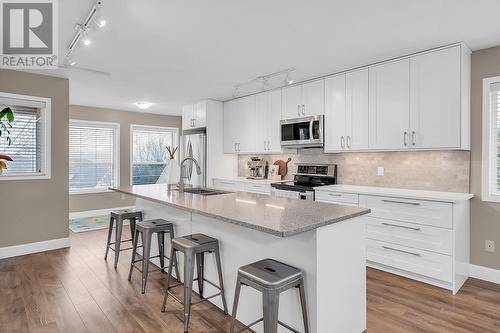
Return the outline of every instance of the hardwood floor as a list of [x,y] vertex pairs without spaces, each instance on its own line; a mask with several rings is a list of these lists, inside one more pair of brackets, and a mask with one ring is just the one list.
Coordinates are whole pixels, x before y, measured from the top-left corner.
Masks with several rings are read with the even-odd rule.
[[[165,276],[159,272],[151,273],[146,294],[141,295],[137,271],[130,284],[127,280],[130,251],[123,251],[117,271],[113,270],[112,255],[107,263],[103,259],[106,230],[71,235],[72,248],[0,260],[0,332],[162,332],[171,333],[182,332],[182,306],[170,299],[168,305],[170,310],[166,313],[160,312]],[[457,296],[453,296],[447,291],[369,268],[367,276],[368,320],[368,333],[422,333],[489,333],[500,332],[500,286],[473,279],[469,280]],[[190,332],[228,332],[229,322],[222,312],[207,302],[193,307]]]

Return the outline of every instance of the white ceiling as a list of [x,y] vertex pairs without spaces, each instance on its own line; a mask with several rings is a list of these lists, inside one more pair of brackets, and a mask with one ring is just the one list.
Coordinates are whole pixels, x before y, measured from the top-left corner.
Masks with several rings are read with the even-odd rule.
[[[225,99],[231,97],[234,85],[256,77],[289,67],[297,67],[293,78],[298,81],[462,40],[473,50],[500,45],[500,0],[343,0],[308,1],[300,0],[193,0],[189,1],[169,0],[105,0],[103,12],[108,24],[104,29],[91,32],[92,46],[78,48],[75,53],[79,66],[111,72],[109,77],[77,71],[50,73],[70,77],[70,103],[138,111],[132,102],[146,100],[155,103],[147,112],[170,114],[180,114],[182,104],[206,98]],[[61,44],[64,48],[72,36],[74,23],[83,20],[94,0],[64,0],[59,2],[61,14]]]

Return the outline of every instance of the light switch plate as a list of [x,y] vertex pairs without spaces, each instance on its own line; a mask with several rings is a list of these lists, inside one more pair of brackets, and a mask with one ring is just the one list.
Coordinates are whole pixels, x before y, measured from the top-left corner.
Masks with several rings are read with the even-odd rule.
[[380,176],[384,176],[385,171],[384,167],[380,166],[378,167],[377,168],[377,175]]

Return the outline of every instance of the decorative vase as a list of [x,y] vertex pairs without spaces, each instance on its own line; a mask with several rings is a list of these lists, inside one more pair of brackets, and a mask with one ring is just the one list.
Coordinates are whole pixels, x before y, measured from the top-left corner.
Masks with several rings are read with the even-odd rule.
[[166,184],[170,185],[175,184],[176,186],[179,182],[180,176],[180,167],[178,162],[174,159],[170,159],[166,161],[166,163],[165,167],[162,173],[158,179],[156,183],[159,184]]

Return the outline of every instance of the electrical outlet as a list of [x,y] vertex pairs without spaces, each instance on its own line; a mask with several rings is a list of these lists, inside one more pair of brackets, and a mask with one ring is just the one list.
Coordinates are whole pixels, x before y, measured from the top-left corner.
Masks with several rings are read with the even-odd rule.
[[485,240],[485,251],[490,252],[495,252],[495,242],[491,240]]
[[385,171],[384,167],[380,166],[378,167],[377,168],[377,175],[380,176],[384,176]]

